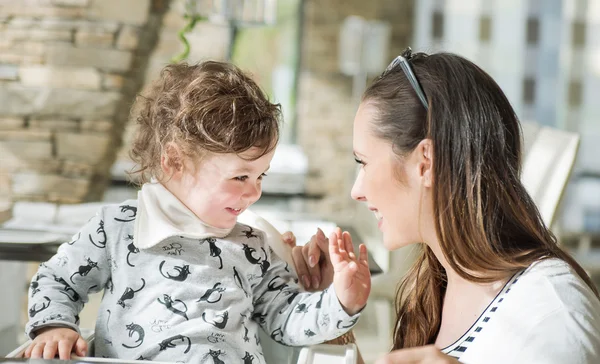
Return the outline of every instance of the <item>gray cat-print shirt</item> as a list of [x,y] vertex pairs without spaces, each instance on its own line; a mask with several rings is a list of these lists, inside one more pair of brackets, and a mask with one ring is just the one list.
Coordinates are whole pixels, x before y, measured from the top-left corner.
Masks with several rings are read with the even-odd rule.
[[95,327],[95,355],[101,357],[179,362],[210,363],[236,362],[251,363],[265,363],[258,335],[259,325],[273,340],[286,345],[302,346],[316,344],[339,336],[353,327],[360,315],[350,316],[343,310],[332,287],[322,292],[312,293],[301,292],[291,268],[271,251],[261,231],[238,223],[226,238],[189,239],[181,236],[171,237],[147,249],[138,249],[133,235],[137,206],[137,200],[131,200],[119,205],[108,205],[91,219],[71,241],[62,245],[55,256],[41,265],[31,284],[29,303],[29,321],[25,331],[33,339],[36,329],[50,325],[65,326],[78,330],[78,314],[91,293],[105,289]]

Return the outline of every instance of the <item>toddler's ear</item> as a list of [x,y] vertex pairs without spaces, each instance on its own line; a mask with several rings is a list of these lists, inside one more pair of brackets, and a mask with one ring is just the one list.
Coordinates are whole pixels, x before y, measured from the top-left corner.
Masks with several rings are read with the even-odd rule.
[[181,151],[178,146],[173,143],[168,143],[165,147],[161,156],[161,168],[166,175],[172,177],[176,174],[182,172],[184,167],[183,164],[183,156]]

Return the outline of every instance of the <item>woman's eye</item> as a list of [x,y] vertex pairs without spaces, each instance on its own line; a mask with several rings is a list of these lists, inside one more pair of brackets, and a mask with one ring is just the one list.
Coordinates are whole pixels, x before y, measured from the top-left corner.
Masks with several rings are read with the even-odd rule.
[[233,179],[244,182],[245,181],[248,179],[248,176],[239,176],[237,177],[236,177]]
[[354,159],[356,163],[364,166],[365,164],[365,162],[357,158],[354,158]]

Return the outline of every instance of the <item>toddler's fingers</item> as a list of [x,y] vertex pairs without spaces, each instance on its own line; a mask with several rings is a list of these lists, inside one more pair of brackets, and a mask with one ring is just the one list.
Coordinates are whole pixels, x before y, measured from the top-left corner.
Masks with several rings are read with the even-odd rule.
[[351,258],[355,259],[354,247],[353,247],[351,235],[346,231],[345,230],[342,234],[342,238],[345,249],[348,253]]
[[25,358],[29,358],[31,355],[31,353],[36,344],[32,342],[26,349],[23,354],[24,359]]
[[45,344],[44,342],[40,342],[36,344],[35,345],[31,352],[31,358],[36,359],[41,359],[43,355]]
[[359,251],[360,257],[359,255],[359,260],[361,263],[362,264],[366,264],[368,267],[368,251],[366,247],[366,245],[362,244],[359,247]]
[[296,238],[294,234],[290,231],[288,231],[281,235],[284,241],[284,242],[292,247],[295,247],[296,245]]
[[336,257],[340,254],[340,250],[337,233],[335,231],[330,234],[329,241],[329,248],[330,256],[336,256]]
[[80,336],[79,337],[75,345],[75,353],[79,356],[83,357],[86,356],[88,348],[88,345],[86,341]]
[[58,344],[58,350],[59,358],[62,360],[70,360],[71,358],[71,354],[73,347],[74,343],[70,340],[62,339]]
[[339,253],[346,252],[346,249],[343,242],[343,238],[342,231],[340,227],[336,227],[334,231],[335,231],[337,244],[338,244],[338,250],[341,252]]
[[47,360],[49,360],[54,359],[57,353],[58,343],[55,341],[49,341],[51,342],[47,342],[44,348],[43,353],[43,358]]

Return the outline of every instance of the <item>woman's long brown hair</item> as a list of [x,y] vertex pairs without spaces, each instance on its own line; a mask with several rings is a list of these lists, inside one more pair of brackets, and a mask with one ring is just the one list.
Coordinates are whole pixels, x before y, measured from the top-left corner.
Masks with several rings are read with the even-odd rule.
[[[454,54],[442,53],[430,55],[417,53],[409,61],[427,96],[429,108],[427,113],[399,65],[385,72],[366,90],[362,100],[374,104],[379,112],[372,129],[377,136],[391,143],[394,151],[401,157],[409,153],[425,138],[433,142],[433,205],[436,231],[443,254],[452,268],[462,277],[473,282],[484,283],[504,279],[542,259],[558,258],[568,263],[598,296],[597,290],[584,270],[556,244],[556,238],[545,225],[536,206],[520,181],[521,153],[521,128],[515,113],[508,100],[495,81],[475,64]],[[440,327],[443,298],[447,275],[430,248],[424,245],[422,252],[399,286],[396,305],[397,315],[393,349],[412,347],[434,343]]]

